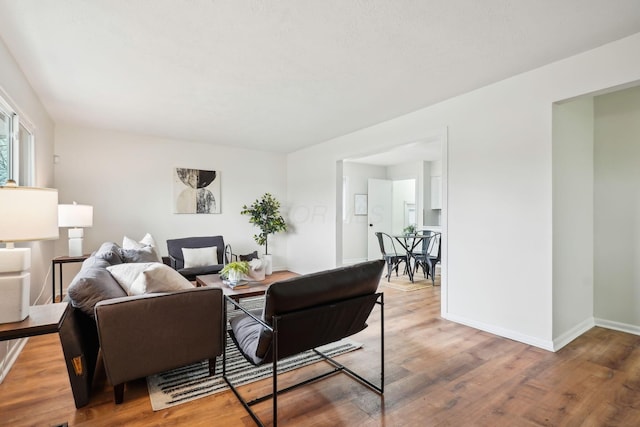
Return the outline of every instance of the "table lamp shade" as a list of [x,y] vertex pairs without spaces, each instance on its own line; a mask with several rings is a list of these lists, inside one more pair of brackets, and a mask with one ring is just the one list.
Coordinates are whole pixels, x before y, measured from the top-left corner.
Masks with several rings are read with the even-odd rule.
[[58,239],[58,224],[57,217],[58,195],[57,190],[42,188],[18,187],[12,182],[5,186],[0,188],[0,242],[6,243],[6,248],[0,248],[0,323],[15,322],[23,320],[28,316],[30,301],[30,247],[14,248],[14,242],[54,239]]
[[58,195],[57,190],[44,188],[22,187],[7,187],[0,187],[0,242],[14,242],[55,239],[59,237],[57,218]]
[[88,205],[81,205],[73,203],[75,204],[64,204],[58,205],[58,227],[92,227],[93,217],[93,207]]

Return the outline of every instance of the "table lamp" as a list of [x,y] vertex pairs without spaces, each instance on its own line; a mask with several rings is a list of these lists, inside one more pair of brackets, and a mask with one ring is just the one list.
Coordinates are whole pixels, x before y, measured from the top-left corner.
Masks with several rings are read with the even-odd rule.
[[58,238],[57,215],[58,194],[56,189],[25,187],[19,187],[10,179],[5,186],[0,186],[0,242],[5,243],[5,248],[0,248],[0,323],[18,322],[24,320],[29,314],[30,297],[30,268],[31,252],[30,248],[16,248],[13,243]]
[[69,242],[68,247],[68,254],[70,257],[83,256],[83,227],[91,227],[93,219],[93,207],[88,205],[80,205],[75,202],[72,204],[62,204],[58,205],[58,227],[70,227],[68,231]]

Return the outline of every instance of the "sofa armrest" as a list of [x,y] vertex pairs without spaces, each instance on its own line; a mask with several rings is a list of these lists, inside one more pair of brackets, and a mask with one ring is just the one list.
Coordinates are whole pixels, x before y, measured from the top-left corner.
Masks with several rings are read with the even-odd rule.
[[118,298],[101,302],[96,305],[95,312],[101,349],[107,376],[113,386],[131,380],[207,359],[212,359],[222,354],[224,348],[225,326],[222,291],[214,288],[196,288],[165,294],[155,294]]

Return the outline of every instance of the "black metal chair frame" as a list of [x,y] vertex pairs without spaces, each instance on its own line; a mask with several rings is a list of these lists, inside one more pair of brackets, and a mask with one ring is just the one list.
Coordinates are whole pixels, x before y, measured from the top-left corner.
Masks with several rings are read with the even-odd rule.
[[[385,277],[387,278],[388,282],[390,281],[391,273],[394,269],[396,272],[396,276],[398,276],[398,271],[400,263],[403,262],[405,263],[405,273],[409,273],[410,265],[409,261],[410,257],[409,253],[402,255],[398,254],[395,245],[393,241],[393,237],[386,233],[382,232],[375,232],[376,236],[378,240],[383,259],[386,261],[387,269],[387,273]],[[383,237],[381,236],[386,236],[390,242],[393,249],[393,254],[388,253],[384,245]]]
[[[429,232],[431,233],[425,247],[425,243],[423,243],[421,254],[415,254],[414,259],[416,260],[415,271],[417,271],[419,266],[422,266],[424,276],[426,277],[431,276],[432,284],[435,285],[435,268],[437,263],[440,262],[441,252],[441,243],[442,235],[438,232]],[[437,256],[429,255],[432,251],[432,242],[435,242],[437,239],[438,251]]]
[[[226,296],[227,303],[233,304],[235,309],[239,309],[251,317],[272,333],[271,353],[272,357],[272,393],[246,401],[226,375],[226,345],[223,354],[223,378],[246,410],[259,427],[265,427],[255,412],[250,407],[272,398],[273,407],[272,411],[273,417],[273,426],[277,427],[277,396],[290,391],[299,387],[338,373],[343,372],[381,395],[384,393],[384,296],[382,292],[377,292],[375,304],[380,306],[380,348],[381,359],[380,382],[379,386],[356,373],[315,348],[311,349],[333,367],[332,371],[325,372],[282,389],[278,391],[277,382],[278,340],[278,322],[285,317],[305,311],[304,309],[295,312],[273,316],[271,326],[244,308],[237,302]],[[349,299],[343,301],[351,301],[371,296],[367,295]],[[333,305],[340,304],[340,302],[333,302],[325,305]],[[227,307],[225,303],[225,319]]]

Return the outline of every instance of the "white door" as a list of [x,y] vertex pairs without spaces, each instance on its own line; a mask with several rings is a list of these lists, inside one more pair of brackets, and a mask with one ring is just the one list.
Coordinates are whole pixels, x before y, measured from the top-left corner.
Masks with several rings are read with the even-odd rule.
[[381,259],[381,252],[375,232],[382,232],[391,233],[392,221],[392,204],[393,184],[392,180],[370,179],[368,181],[368,260]]

